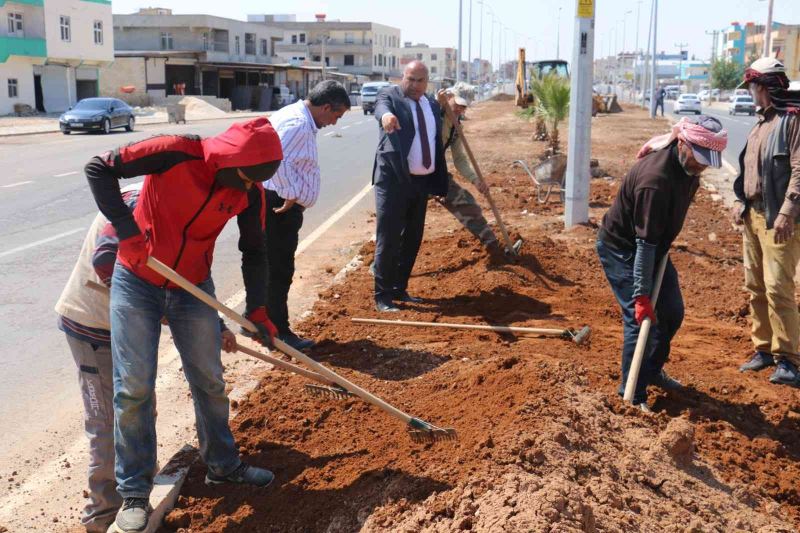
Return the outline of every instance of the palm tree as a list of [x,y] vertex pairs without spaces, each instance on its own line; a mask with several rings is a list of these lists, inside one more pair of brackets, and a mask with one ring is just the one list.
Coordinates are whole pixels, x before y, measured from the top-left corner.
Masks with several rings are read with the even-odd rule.
[[534,78],[531,83],[531,90],[535,98],[535,115],[545,121],[549,128],[550,145],[554,154],[559,151],[559,141],[558,124],[568,117],[570,96],[570,89],[568,80],[552,73],[540,79]]

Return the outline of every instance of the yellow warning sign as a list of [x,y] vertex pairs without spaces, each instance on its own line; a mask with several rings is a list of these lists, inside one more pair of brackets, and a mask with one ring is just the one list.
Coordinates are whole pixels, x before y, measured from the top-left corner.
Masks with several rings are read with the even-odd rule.
[[594,0],[578,0],[577,11],[577,16],[580,18],[593,18],[594,14]]

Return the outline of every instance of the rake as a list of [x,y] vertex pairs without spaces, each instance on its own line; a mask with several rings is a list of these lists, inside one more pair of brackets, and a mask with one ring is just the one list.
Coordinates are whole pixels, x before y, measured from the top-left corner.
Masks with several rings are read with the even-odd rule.
[[587,341],[591,335],[591,328],[587,325],[576,331],[572,329],[538,328],[503,326],[447,323],[433,322],[426,322],[395,320],[372,319],[362,318],[351,318],[352,322],[369,324],[420,327],[433,327],[453,329],[463,329],[489,331],[504,333],[512,333],[526,335],[535,335],[556,336],[574,341],[576,344],[580,345]]
[[[382,410],[402,421],[407,425],[409,435],[414,442],[431,442],[457,439],[457,433],[455,429],[449,428],[441,428],[422,419],[411,416],[344,378],[308,356],[276,338],[273,342],[273,346],[283,353],[292,357],[304,363],[310,367],[326,380]],[[155,258],[150,256],[147,261],[147,266],[170,281],[193,295],[204,303],[215,309],[251,332],[258,333],[256,326],[249,320],[237,313],[197,287],[188,280]],[[314,388],[318,393],[320,388]]]
[[[307,393],[313,396],[344,400],[355,396],[345,389],[335,384],[330,382],[318,374],[309,370],[276,358],[266,355],[237,343],[236,350],[273,365],[279,368],[316,381],[321,384],[307,384],[303,387]],[[91,280],[85,280],[85,286],[107,296],[109,295],[109,289],[105,286]]]

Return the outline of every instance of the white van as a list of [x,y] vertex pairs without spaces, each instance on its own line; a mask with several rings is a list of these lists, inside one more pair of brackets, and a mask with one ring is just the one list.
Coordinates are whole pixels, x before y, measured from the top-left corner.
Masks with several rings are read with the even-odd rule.
[[364,115],[374,112],[378,92],[383,88],[391,85],[389,82],[381,81],[379,82],[369,82],[364,84],[361,88],[361,104]]

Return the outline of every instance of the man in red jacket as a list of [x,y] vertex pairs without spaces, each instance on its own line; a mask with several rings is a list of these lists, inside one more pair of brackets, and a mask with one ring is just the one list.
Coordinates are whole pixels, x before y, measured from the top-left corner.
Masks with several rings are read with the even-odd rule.
[[[269,342],[276,332],[264,309],[264,293],[263,182],[272,176],[282,161],[280,139],[266,118],[235,124],[217,137],[204,139],[194,136],[156,136],[95,157],[86,165],[86,175],[98,207],[114,226],[119,238],[118,260],[112,276],[110,311],[114,388],[115,441],[117,490],[124,501],[111,530],[122,533],[145,530],[151,509],[148,502],[157,458],[153,407],[161,317],[167,318],[192,393],[201,455],[208,468],[206,483],[210,485],[228,482],[268,486],[275,476],[269,471],[242,463],[228,423],[229,409],[220,355],[221,339],[217,312],[145,266],[149,255],[160,260],[213,296],[214,288],[210,273],[215,241],[229,219],[237,215],[243,259],[242,270],[248,297],[249,319],[258,325],[261,342]],[[131,213],[119,192],[119,179],[146,175],[137,205]]]

